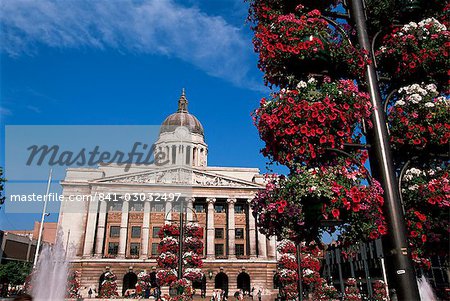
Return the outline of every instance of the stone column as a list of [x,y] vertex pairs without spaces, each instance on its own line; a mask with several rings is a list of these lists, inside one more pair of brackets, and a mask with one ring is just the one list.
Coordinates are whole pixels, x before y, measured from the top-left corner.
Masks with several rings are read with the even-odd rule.
[[103,248],[104,244],[105,234],[106,219],[107,209],[107,202],[105,201],[100,201],[100,208],[98,217],[97,230],[96,244],[95,257],[101,258],[103,256],[104,252]]
[[125,257],[127,242],[127,234],[128,222],[129,202],[127,201],[123,201],[122,207],[121,222],[120,230],[119,243],[118,256],[119,258],[123,258]]
[[229,259],[234,259],[236,258],[235,249],[235,213],[234,206],[236,202],[236,199],[232,198],[228,198],[230,199],[227,199],[228,207],[228,253]]
[[194,222],[193,213],[193,204],[195,200],[195,198],[193,197],[189,197],[185,200],[187,201],[186,216],[186,222]]
[[260,233],[258,233],[258,249],[259,253],[258,257],[262,259],[266,259],[267,257],[267,242],[266,244],[267,239],[266,236]]
[[148,256],[149,237],[150,231],[149,229],[150,225],[150,203],[147,199],[144,203],[144,214],[143,219],[142,234],[141,247],[142,251],[141,258],[146,259]]
[[171,220],[172,218],[172,200],[166,200],[165,207],[165,212],[164,219]]
[[90,202],[89,204],[87,220],[86,225],[84,245],[83,252],[83,257],[89,257],[93,255],[94,241],[94,237],[96,229],[97,216],[98,208],[98,198],[94,197]]
[[269,239],[267,240],[268,252],[268,257],[271,259],[275,259],[276,257],[276,238],[277,237],[273,236]]
[[207,216],[207,258],[210,259],[214,259],[215,255],[215,239],[214,218],[214,204],[216,200],[215,198],[207,198],[206,200],[208,205]]
[[256,225],[255,227],[256,222],[251,210],[250,205],[250,201],[251,203],[252,199],[248,199],[247,201],[249,206],[248,215],[249,213],[249,234],[250,252],[250,256],[251,258],[255,258],[257,257],[256,246],[256,234],[257,236],[256,229]]

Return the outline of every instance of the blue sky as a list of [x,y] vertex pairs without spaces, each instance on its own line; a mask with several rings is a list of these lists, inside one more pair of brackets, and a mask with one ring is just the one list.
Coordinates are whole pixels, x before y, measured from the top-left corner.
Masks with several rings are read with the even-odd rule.
[[[269,90],[263,86],[262,75],[257,68],[257,58],[251,42],[252,34],[246,21],[248,4],[240,0],[140,1],[135,0],[97,1],[76,0],[58,1],[0,0],[1,89],[0,93],[1,141],[4,146],[5,125],[158,125],[168,115],[176,110],[176,104],[182,88],[186,88],[190,112],[196,115],[204,126],[209,147],[209,165],[258,167],[264,171],[266,161],[259,153],[262,144],[250,117],[251,111],[257,107],[261,97],[268,94]],[[0,214],[0,229],[30,228],[39,215],[19,214],[6,214],[3,207]],[[4,147],[1,148],[0,164],[4,166]],[[50,221],[58,219],[55,213],[51,215]],[[45,177],[41,188],[45,191]]]

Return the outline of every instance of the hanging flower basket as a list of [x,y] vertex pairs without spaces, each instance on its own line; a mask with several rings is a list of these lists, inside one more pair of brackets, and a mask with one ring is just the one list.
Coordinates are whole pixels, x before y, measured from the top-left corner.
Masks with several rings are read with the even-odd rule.
[[203,266],[203,262],[201,258],[197,253],[191,252],[187,252],[183,254],[183,263],[185,267],[190,268],[200,268]]
[[369,128],[371,126],[370,117],[372,110],[368,94],[359,91],[358,86],[351,80],[340,80],[336,82],[331,82],[326,77],[322,83],[311,77],[307,82],[301,81],[297,84],[297,88],[290,90],[282,90],[278,93],[274,93],[270,99],[262,98],[260,108],[254,112],[253,117],[261,138],[267,144],[261,153],[278,163],[291,165],[296,162],[303,162],[307,163],[315,160],[329,148],[344,149],[344,143],[360,143],[361,134],[355,134],[355,130],[362,126],[363,118]]
[[164,286],[169,285],[174,282],[177,281],[177,275],[176,270],[172,269],[161,269],[163,270],[158,270],[157,275],[156,275],[158,283],[160,286]]
[[383,201],[383,192],[379,183],[374,179],[371,185],[367,185],[367,172],[356,167],[350,161],[341,159],[332,165],[315,168],[299,167],[287,178],[283,176],[270,180],[265,189],[259,192],[251,204],[253,211],[258,213],[257,218],[257,224],[263,234],[284,238],[293,239],[298,242],[303,241],[309,242],[319,240],[323,231],[334,232],[336,226],[323,225],[323,221],[332,220],[340,221],[339,230],[339,239],[343,245],[348,245],[361,240],[374,240],[387,232],[382,210]]
[[178,225],[170,223],[166,223],[160,230],[158,233],[159,238],[162,239],[168,237],[177,237],[181,234],[180,233]]
[[161,240],[158,246],[158,252],[161,253],[171,252],[176,254],[178,251],[178,242],[175,238],[171,237],[165,237],[165,238]]
[[450,61],[448,57],[450,42],[450,33],[445,25],[433,18],[428,18],[417,23],[412,22],[399,28],[394,28],[392,32],[384,37],[381,47],[375,53],[379,67],[396,81],[408,83],[426,80],[431,80],[443,87],[449,88],[448,70],[450,69]]
[[440,95],[435,84],[414,84],[412,85],[403,87],[398,90],[398,96],[388,112],[388,117],[391,137],[389,137],[395,150],[402,154],[423,154],[424,150],[430,152],[445,153],[448,149],[448,145],[450,137],[450,102],[449,95]]
[[192,237],[202,239],[203,237],[203,228],[202,228],[196,223],[188,223],[185,228],[185,237]]
[[199,268],[186,268],[183,274],[183,277],[193,282],[196,281],[201,281],[203,274],[202,270]]
[[293,87],[297,82],[308,74],[322,74],[356,77],[364,76],[364,68],[370,61],[365,54],[353,46],[346,38],[342,38],[338,32],[332,29],[327,21],[323,18],[317,9],[306,13],[296,14],[283,14],[278,10],[267,9],[258,19],[258,24],[253,28],[255,32],[253,43],[255,51],[259,53],[259,67],[264,73],[266,84],[275,85],[282,87]]
[[286,269],[297,270],[298,266],[297,262],[296,257],[294,254],[286,253],[287,254],[282,254],[278,260],[278,262],[277,264],[279,269]]
[[177,267],[178,261],[178,256],[173,253],[169,252],[164,252],[166,253],[161,253],[159,257],[157,258],[157,262],[159,267],[169,269],[173,269]]
[[186,237],[184,243],[183,247],[185,252],[193,252],[199,254],[203,254],[203,243],[200,239],[192,237]]
[[402,189],[402,196],[404,205],[406,209],[406,216],[408,232],[408,238],[412,251],[412,260],[419,266],[430,268],[431,265],[430,260],[425,254],[429,255],[446,255],[448,251],[450,224],[448,217],[450,213],[450,188],[449,177],[450,167],[448,163],[449,162],[426,168],[411,168],[406,171],[403,178]]

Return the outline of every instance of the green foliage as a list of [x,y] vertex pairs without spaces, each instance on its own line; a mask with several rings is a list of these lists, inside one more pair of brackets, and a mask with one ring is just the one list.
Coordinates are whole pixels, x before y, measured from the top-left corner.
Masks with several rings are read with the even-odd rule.
[[24,284],[26,278],[31,272],[32,267],[31,263],[28,262],[10,261],[5,264],[0,265],[0,279],[7,280],[10,284],[17,285]]

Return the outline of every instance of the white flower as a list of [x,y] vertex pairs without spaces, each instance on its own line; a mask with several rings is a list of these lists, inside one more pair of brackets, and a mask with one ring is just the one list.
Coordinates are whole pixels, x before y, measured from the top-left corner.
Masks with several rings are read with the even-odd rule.
[[418,94],[414,94],[410,95],[409,99],[412,103],[416,104],[420,102],[423,98]]
[[399,100],[397,101],[396,101],[394,105],[396,106],[397,105],[401,106],[405,105],[405,102],[403,100]]
[[313,84],[311,83],[315,83],[318,81],[313,77],[311,77],[308,81],[308,83]]
[[430,108],[435,106],[434,103],[430,102],[426,102],[428,103],[425,103],[425,107],[426,107]]
[[408,187],[408,189],[413,191],[418,189],[420,187],[416,184],[413,185]]
[[307,87],[307,83],[303,81],[300,81],[297,85],[297,89],[305,88]]

